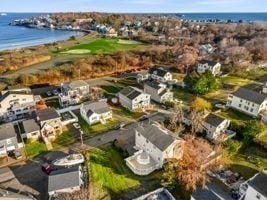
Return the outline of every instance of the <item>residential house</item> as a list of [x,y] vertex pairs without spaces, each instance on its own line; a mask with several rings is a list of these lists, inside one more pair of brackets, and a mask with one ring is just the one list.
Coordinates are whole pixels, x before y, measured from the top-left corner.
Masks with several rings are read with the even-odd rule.
[[259,116],[261,112],[263,112],[267,110],[267,97],[265,94],[261,94],[252,90],[251,90],[244,88],[241,87],[236,91],[228,96],[227,106],[228,106],[235,109],[245,113],[249,115],[254,117],[258,117]]
[[141,82],[145,81],[149,79],[149,74],[145,71],[143,71],[137,74],[137,82],[139,83],[143,83]]
[[77,80],[75,81],[64,83],[61,84],[61,92],[59,96],[59,101],[62,107],[66,106],[76,104],[83,98],[89,97],[88,96],[90,92],[89,84],[86,82],[82,80]]
[[183,147],[184,141],[180,138],[173,137],[173,133],[157,124],[153,124],[146,127],[138,127],[135,131],[135,147],[138,151],[133,155],[125,159],[127,165],[135,174],[142,175],[146,175],[152,172],[157,169],[160,169],[167,160],[172,158],[177,159],[181,159],[183,155]]
[[248,181],[248,187],[246,191],[243,199],[246,200],[267,200],[267,189],[266,185],[267,181],[267,171],[263,171],[257,174]]
[[151,78],[160,82],[163,82],[164,83],[169,81],[172,80],[172,74],[166,70],[160,67],[155,66],[150,68],[149,68],[148,72],[150,76],[150,78]]
[[41,133],[39,124],[37,123],[35,119],[28,119],[30,120],[26,120],[22,122],[23,130],[21,130],[22,132],[22,137],[25,138],[33,140],[37,140],[41,137]]
[[204,44],[199,47],[200,52],[205,53],[212,53],[214,49],[212,45],[210,44]]
[[131,111],[143,110],[149,107],[150,105],[150,95],[146,93],[145,93],[141,90],[134,87],[130,87],[130,86],[121,90],[118,94],[119,101],[121,105]]
[[152,81],[146,81],[144,84],[144,92],[150,95],[151,95],[151,99],[159,103],[169,102],[173,101],[173,92],[171,92],[169,88],[168,88],[166,84],[160,83],[154,80]]
[[143,195],[137,198],[133,199],[134,200],[147,200],[151,199],[152,200],[154,199],[157,200],[155,199],[162,200],[160,199],[165,200],[175,200],[175,199],[171,193],[165,188],[161,187],[163,188],[159,188],[153,191]]
[[21,194],[21,191],[17,192],[16,192],[9,190],[0,188],[0,196],[2,200],[36,200],[36,198],[35,198],[30,195],[25,194]]
[[17,133],[16,132],[13,124],[11,123],[5,123],[7,124],[0,125],[0,157],[5,157],[9,155],[7,154],[18,149]]
[[9,88],[9,90],[5,91],[2,92],[0,99],[0,116],[2,120],[7,121],[12,121],[17,119],[21,119],[28,116],[32,114],[32,113],[35,109],[35,105],[36,105],[34,96],[29,88],[20,88],[16,87],[18,88]]
[[75,166],[75,167],[58,170],[51,172],[48,178],[48,193],[50,198],[53,197],[55,197],[60,194],[65,193],[72,193],[80,190],[80,188],[83,184],[81,168],[80,166]]
[[62,133],[62,125],[61,118],[57,111],[53,108],[47,108],[45,109],[36,111],[37,121],[39,123],[41,130],[41,135],[42,139],[46,142],[47,138],[50,142],[50,140],[54,140],[56,137],[58,135]]
[[199,74],[206,73],[204,72],[208,70],[215,76],[216,76],[220,74],[221,72],[220,73],[221,68],[221,64],[220,63],[206,60],[203,60],[199,61],[199,62],[197,66],[197,71]]
[[83,119],[90,125],[101,122],[99,123],[105,124],[107,120],[112,118],[112,111],[109,107],[107,103],[104,101],[100,101],[96,102],[86,102],[82,104],[80,109],[80,113]]
[[210,113],[204,118],[202,122],[202,126],[203,130],[207,133],[206,137],[211,140],[216,141],[223,141],[229,138],[229,137],[233,137],[235,134],[235,132],[228,130],[228,128],[230,124],[230,120],[224,118],[216,114],[212,113]]

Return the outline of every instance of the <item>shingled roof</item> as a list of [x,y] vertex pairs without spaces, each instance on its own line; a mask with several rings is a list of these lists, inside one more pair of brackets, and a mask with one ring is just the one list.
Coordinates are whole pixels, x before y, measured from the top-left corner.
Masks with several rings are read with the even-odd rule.
[[140,128],[136,130],[138,131],[138,132],[145,137],[145,138],[159,149],[162,151],[163,151],[169,147],[176,139],[172,136],[170,131],[166,129],[161,128],[158,126],[154,124],[152,124],[145,128],[138,127]]
[[127,87],[121,90],[120,93],[128,98],[132,100],[139,96],[141,93],[142,92],[136,89],[137,88],[132,87],[128,86],[130,87]]
[[258,173],[248,184],[258,192],[265,196],[266,198],[267,196],[267,189],[266,185],[267,181],[267,176],[266,171],[261,171],[263,172]]
[[28,119],[30,120],[26,120],[22,122],[24,128],[24,132],[27,133],[31,133],[37,131],[41,130],[40,129],[40,127],[34,119]]
[[264,103],[263,102],[267,97],[266,95],[262,94],[259,93],[252,90],[250,90],[242,87],[240,88],[236,91],[233,93],[231,94],[242,99],[246,99],[245,100],[261,105],[260,104]]
[[219,126],[219,125],[226,119],[222,117],[212,113],[211,113],[207,116],[206,116],[204,120],[205,120],[205,122],[215,127]]
[[149,68],[148,72],[149,74],[153,74],[158,76],[163,77],[168,73],[168,71],[160,67],[155,66],[150,68]]
[[40,121],[44,121],[53,119],[60,118],[60,116],[54,108],[45,108],[47,109],[37,110],[36,112],[37,118],[38,116]]
[[16,137],[17,134],[14,127],[13,123],[5,123],[7,124],[0,125],[0,140],[5,140],[11,138]]
[[110,111],[111,110],[106,102],[102,101],[98,101],[100,102],[86,102],[83,104],[83,108],[84,108],[87,114],[87,117],[90,117],[93,113],[102,114]]

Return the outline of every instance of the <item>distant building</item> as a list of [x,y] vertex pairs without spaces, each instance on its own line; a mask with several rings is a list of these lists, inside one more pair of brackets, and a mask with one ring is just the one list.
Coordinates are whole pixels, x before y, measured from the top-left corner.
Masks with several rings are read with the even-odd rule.
[[248,181],[248,187],[245,194],[244,199],[245,200],[267,200],[267,189],[266,185],[267,181],[267,172],[265,171],[263,171],[257,174]]
[[23,88],[15,87],[17,88],[12,87],[7,90],[8,91],[3,91],[1,96],[0,99],[0,116],[2,120],[7,121],[12,121],[17,119],[21,119],[27,117],[29,117],[35,109],[35,105],[36,105],[34,96],[29,88]]
[[132,200],[175,200],[175,199],[171,193],[165,188],[159,188],[153,191],[143,195],[137,198],[136,198]]
[[149,75],[146,71],[144,71],[137,74],[137,82],[140,83],[141,83],[149,79],[150,76]]
[[219,75],[220,73],[221,68],[221,64],[220,63],[206,60],[203,60],[199,61],[199,62],[197,66],[197,71],[200,75],[201,74],[208,70],[209,71],[215,76]]
[[244,88],[239,88],[238,90],[228,96],[227,106],[228,106],[235,109],[245,113],[254,117],[258,117],[259,116],[261,112],[263,112],[267,110],[267,96],[263,94],[261,94],[252,90],[251,90]]
[[64,83],[61,84],[61,92],[59,96],[59,101],[62,107],[66,106],[76,104],[83,98],[88,97],[88,96],[90,92],[88,83],[82,80],[77,80],[75,81]]
[[80,186],[81,187],[83,183],[82,178],[81,168],[78,166],[74,166],[76,167],[68,168],[67,168],[51,172],[48,178],[48,193],[50,198],[54,196],[57,196],[57,194],[68,193],[72,193],[80,190]]
[[134,155],[129,157],[125,159],[127,165],[135,174],[142,175],[146,175],[152,172],[157,169],[160,169],[167,160],[171,158],[181,159],[183,155],[183,147],[184,141],[180,138],[174,138],[173,133],[166,129],[155,124],[153,124],[146,127],[138,127],[135,131],[135,147],[138,151]]
[[112,111],[109,107],[107,103],[103,101],[98,101],[100,102],[86,102],[81,105],[80,111],[81,115],[86,122],[90,125],[101,122],[103,124],[105,124],[107,120],[112,118]]
[[212,45],[210,44],[203,44],[202,46],[201,44],[199,48],[200,52],[205,53],[212,53],[214,49]]
[[12,123],[8,123],[6,124],[0,125],[0,157],[7,157],[9,152],[11,152],[17,150],[18,148],[17,134],[15,130],[14,126]]
[[166,70],[160,67],[158,67],[154,66],[154,67],[149,68],[148,73],[150,77],[151,78],[160,82],[163,82],[164,83],[169,81],[172,80],[172,74]]
[[43,139],[44,140],[48,139],[49,140],[54,140],[58,135],[62,133],[62,126],[61,117],[58,113],[54,108],[46,108],[48,109],[38,110],[36,112],[37,118],[37,122],[39,123],[41,130],[41,135]]
[[153,100],[159,103],[170,102],[174,101],[173,100],[173,92],[171,92],[169,88],[168,88],[166,84],[160,83],[156,81],[146,81],[144,84],[144,92],[150,95],[152,100]]
[[118,95],[119,101],[122,106],[129,110],[134,111],[147,109],[150,105],[150,95],[146,93],[145,93],[141,90],[134,87],[127,87],[123,89],[118,93]]

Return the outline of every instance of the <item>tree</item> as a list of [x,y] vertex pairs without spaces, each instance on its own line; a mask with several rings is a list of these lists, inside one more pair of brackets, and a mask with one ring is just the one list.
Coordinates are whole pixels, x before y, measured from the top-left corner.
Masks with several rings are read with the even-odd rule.
[[195,137],[191,135],[187,135],[184,139],[185,139],[184,150],[182,159],[176,163],[175,162],[175,167],[176,177],[179,183],[187,190],[195,190],[199,186],[204,186],[208,179],[207,175],[207,171],[216,167],[219,163],[217,159],[212,160],[210,156],[217,153],[221,153],[219,151],[205,140],[201,138]]
[[212,107],[211,103],[202,98],[198,97],[196,97],[194,101],[191,104],[191,109],[197,111],[197,112],[201,112],[206,110],[210,111],[212,108]]
[[202,74],[197,74],[196,71],[193,71],[188,74],[185,78],[184,81],[186,86],[189,91],[195,94],[205,94],[210,92],[216,89],[217,87],[217,81],[210,71],[206,70],[206,72]]
[[250,144],[256,136],[260,134],[262,130],[262,126],[261,123],[256,120],[251,120],[247,122],[245,127],[244,127],[242,131],[243,133],[243,143],[246,145]]

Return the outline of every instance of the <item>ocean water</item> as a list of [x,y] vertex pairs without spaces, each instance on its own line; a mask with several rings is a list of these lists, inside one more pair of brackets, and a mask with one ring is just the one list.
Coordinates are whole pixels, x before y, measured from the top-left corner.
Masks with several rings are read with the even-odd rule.
[[31,46],[41,44],[48,43],[56,41],[65,40],[74,35],[80,35],[81,33],[76,32],[72,31],[54,30],[41,30],[32,28],[28,28],[20,26],[10,26],[9,23],[17,19],[22,19],[40,15],[40,14],[36,13],[32,14],[33,13],[7,13],[7,15],[2,16],[1,14],[0,17],[0,50],[13,49],[23,47]]
[[179,15],[182,15],[182,19],[197,20],[206,20],[211,19],[213,20],[218,19],[222,21],[232,20],[233,21],[237,21],[241,20],[245,22],[267,22],[267,13],[179,13]]

